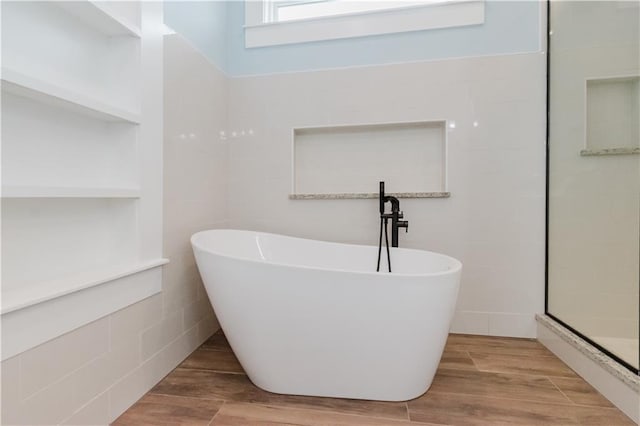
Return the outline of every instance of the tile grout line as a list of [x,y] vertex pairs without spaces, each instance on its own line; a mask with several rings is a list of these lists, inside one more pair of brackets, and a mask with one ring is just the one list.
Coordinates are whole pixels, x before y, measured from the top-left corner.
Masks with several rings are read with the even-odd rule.
[[[498,396],[484,395],[466,393],[452,392],[437,390],[438,391],[431,391],[436,394],[452,395],[461,396],[465,396],[477,398],[484,398],[498,400],[529,402],[539,404],[548,404],[552,405],[572,407],[578,405],[570,401],[568,403],[561,401],[553,401],[533,399],[514,398]],[[601,408],[605,407],[589,406],[584,406],[582,407]]]
[[224,371],[220,370],[216,370],[199,367],[187,367],[180,365],[179,365],[174,369],[191,370],[199,371],[218,372],[224,374],[239,374],[246,375],[246,372],[235,372]]
[[227,401],[225,400],[223,400],[223,404],[220,407],[212,417],[208,423],[207,426],[210,426],[213,422],[216,417],[227,403]]
[[476,371],[480,372],[481,371],[476,363],[475,359],[471,356],[471,351],[464,351],[469,357],[471,360],[474,367]]
[[[349,416],[368,419],[372,419],[388,421],[396,423],[401,422],[406,422],[408,421],[400,418],[383,417],[373,414],[361,414],[349,412],[320,409],[314,407],[300,406],[285,405],[269,403],[237,401],[225,401],[240,404],[246,404],[269,408],[293,411],[310,411],[321,414],[332,414],[344,416]],[[425,424],[423,422],[411,422],[417,425]],[[366,402],[371,400],[362,400]]]
[[146,393],[145,395],[155,395],[171,397],[189,398],[204,401],[220,401],[224,403],[228,402],[228,400],[223,398],[207,398],[199,396],[184,396],[164,393],[153,391],[153,389]]
[[549,376],[545,376],[546,379],[563,395],[571,404],[576,405],[574,401],[569,398],[562,390]]
[[573,376],[556,376],[545,374],[528,373],[518,372],[511,372],[496,370],[479,369],[478,372],[492,374],[497,374],[517,376],[532,377],[537,377],[541,378],[552,377],[570,379],[576,378]]
[[[102,358],[103,358],[110,353],[107,351],[83,363],[78,367],[42,387],[35,392],[23,398],[22,394],[19,395],[20,402],[25,402],[35,397],[48,390],[54,386],[59,384],[66,380],[72,380],[74,375],[91,364]],[[20,357],[18,361],[20,378],[20,391],[23,392],[22,386],[23,382],[22,378],[23,374],[22,365],[22,357]],[[110,388],[108,388],[99,394],[103,393]]]
[[200,371],[211,372],[221,374],[246,375],[246,372],[235,372],[219,370],[202,368],[194,367],[185,367],[179,366],[176,368],[179,368],[185,370],[191,370]]
[[198,350],[207,352],[226,353],[230,352],[233,353],[233,351],[229,348],[230,349],[220,348],[200,347],[196,349],[196,351]]
[[154,395],[173,398],[190,399],[194,399],[206,401],[216,401],[224,403],[226,400],[222,398],[215,399],[211,399],[192,396],[177,395],[171,394],[166,394],[148,391],[139,401],[140,401],[146,396],[150,395]]
[[537,358],[535,359],[544,358],[558,358],[553,353],[549,354],[522,354],[508,353],[504,353],[504,351],[495,351],[493,352],[484,350],[472,349],[471,350],[467,348],[465,351],[471,353],[475,353],[481,355],[494,356],[499,355],[507,357],[530,358]]
[[604,410],[611,410],[620,411],[615,405],[611,404],[610,406],[594,405],[582,404],[578,403],[574,403],[572,404],[576,407],[585,408],[590,408]]
[[[497,374],[513,376],[536,377],[543,378],[550,377],[554,377],[568,379],[580,378],[580,376],[551,376],[547,374],[522,373],[520,372],[508,372],[504,371],[492,370],[480,369],[476,366],[477,370],[476,372],[490,374]],[[443,367],[440,369],[450,371],[450,370],[459,371],[470,371],[468,370],[452,367]],[[475,367],[475,361],[471,357]]]

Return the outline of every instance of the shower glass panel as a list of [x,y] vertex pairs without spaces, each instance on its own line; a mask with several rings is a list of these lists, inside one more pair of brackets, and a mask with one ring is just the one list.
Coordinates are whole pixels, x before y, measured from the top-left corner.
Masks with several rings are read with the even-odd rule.
[[639,362],[639,338],[640,156],[640,1],[550,1],[549,6],[549,93],[548,242],[547,313],[613,356],[630,369],[637,371]]

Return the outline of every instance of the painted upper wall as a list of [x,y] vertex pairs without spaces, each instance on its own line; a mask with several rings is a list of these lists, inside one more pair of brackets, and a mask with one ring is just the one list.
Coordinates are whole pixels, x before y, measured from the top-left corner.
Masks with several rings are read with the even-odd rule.
[[223,71],[227,71],[227,44],[228,39],[227,26],[227,1],[164,1],[164,23],[185,38],[198,50]]
[[486,1],[485,23],[481,25],[411,32],[345,39],[248,49],[244,47],[244,0],[199,2],[195,1],[169,1],[165,3],[165,23],[189,40],[211,60],[231,76],[236,76],[316,70],[321,69],[408,62],[491,55],[510,54],[536,51],[540,49],[540,1]]
[[230,74],[234,76],[311,70],[431,60],[461,57],[528,52],[539,50],[539,20],[540,4],[536,1],[486,1],[485,23],[482,25],[401,33],[346,39],[247,49],[244,46],[244,4],[241,0],[228,3],[228,62]]

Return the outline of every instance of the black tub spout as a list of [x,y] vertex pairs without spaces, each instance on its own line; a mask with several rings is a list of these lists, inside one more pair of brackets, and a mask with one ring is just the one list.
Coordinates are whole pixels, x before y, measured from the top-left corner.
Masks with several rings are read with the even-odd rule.
[[[400,205],[399,201],[396,197],[387,195],[385,193],[385,187],[384,182],[380,182],[380,211],[381,219],[386,220],[391,219],[392,237],[392,247],[398,247],[398,236],[400,228],[405,228],[405,232],[408,232],[408,221],[403,220],[403,213],[400,209]],[[391,212],[386,214],[385,205],[387,202],[391,202]]]

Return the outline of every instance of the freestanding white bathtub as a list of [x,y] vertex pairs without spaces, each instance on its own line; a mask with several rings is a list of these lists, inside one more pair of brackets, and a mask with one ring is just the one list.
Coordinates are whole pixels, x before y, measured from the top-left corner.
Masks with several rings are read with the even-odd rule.
[[[457,259],[431,252],[396,248],[391,251],[393,273],[375,272],[378,247],[341,244],[237,230],[210,230],[194,234],[191,240],[198,266],[210,300],[229,343],[252,382],[260,388],[274,393],[394,401],[408,400],[420,396],[430,387],[443,351],[456,301],[462,264]],[[380,270],[387,271],[385,261]]]

